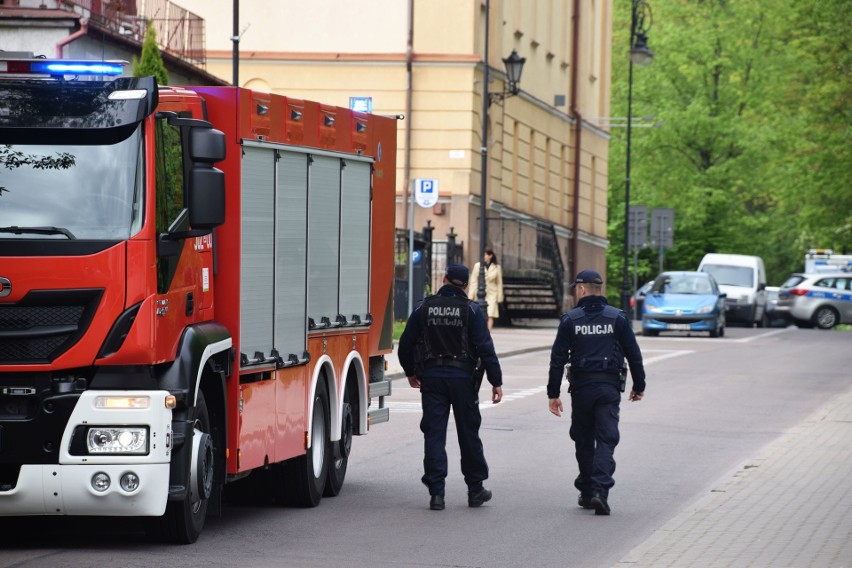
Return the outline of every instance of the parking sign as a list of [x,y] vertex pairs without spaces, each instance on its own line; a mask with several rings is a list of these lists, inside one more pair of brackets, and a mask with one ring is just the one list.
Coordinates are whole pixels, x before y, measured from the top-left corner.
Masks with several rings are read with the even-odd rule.
[[422,207],[427,208],[434,206],[438,200],[438,179],[416,179],[415,182],[415,191],[414,191],[416,203]]

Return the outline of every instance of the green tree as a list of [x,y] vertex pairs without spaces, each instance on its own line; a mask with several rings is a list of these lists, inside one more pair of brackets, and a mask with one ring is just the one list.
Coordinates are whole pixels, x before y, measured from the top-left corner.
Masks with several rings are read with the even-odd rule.
[[[771,283],[779,283],[793,270],[800,270],[807,246],[832,246],[824,242],[809,242],[817,235],[848,238],[839,248],[847,248],[852,227],[849,154],[850,98],[849,0],[774,0],[767,2],[733,2],[729,0],[648,0],[653,10],[653,26],[649,32],[649,44],[656,56],[649,68],[633,68],[633,118],[651,115],[662,127],[632,129],[631,175],[631,204],[675,208],[675,244],[666,254],[664,269],[694,269],[705,252],[758,254],[765,259]],[[610,145],[609,282],[621,282],[624,211],[625,130],[614,129]],[[631,0],[615,0],[613,62],[612,115],[627,116],[628,50]],[[657,251],[643,250],[640,256],[639,283],[656,275]],[[618,286],[608,287],[613,300],[618,295]]]
[[156,32],[153,25],[148,25],[142,47],[141,57],[138,61],[134,56],[132,64],[132,72],[135,77],[153,76],[159,85],[168,85],[168,73],[162,59],[156,37]]

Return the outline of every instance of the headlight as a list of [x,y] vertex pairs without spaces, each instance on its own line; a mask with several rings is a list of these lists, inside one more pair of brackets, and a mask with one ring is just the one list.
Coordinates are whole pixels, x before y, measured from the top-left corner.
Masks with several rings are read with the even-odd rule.
[[661,307],[653,305],[649,305],[648,303],[645,303],[645,310],[648,312],[654,313],[658,313],[663,311]]
[[703,306],[695,311],[696,314],[704,314],[712,312],[716,305],[712,304],[711,304]]
[[148,453],[147,427],[99,427],[89,429],[87,435],[87,449],[90,454],[130,454],[143,455]]
[[749,304],[751,300],[749,299],[751,298],[747,295],[743,295],[738,298],[738,303],[743,304]]

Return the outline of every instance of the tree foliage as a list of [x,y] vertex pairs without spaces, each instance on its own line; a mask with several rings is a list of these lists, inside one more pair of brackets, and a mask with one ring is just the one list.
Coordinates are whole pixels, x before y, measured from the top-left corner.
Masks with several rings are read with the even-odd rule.
[[[76,161],[75,157],[69,153],[61,152],[56,153],[56,157],[29,155],[17,150],[10,144],[0,145],[0,166],[7,169],[12,170],[24,166],[29,166],[35,169],[66,169],[74,166]],[[10,190],[3,186],[0,186],[0,195]]]
[[[665,253],[664,269],[694,270],[705,252],[719,252],[761,255],[766,262],[770,283],[779,283],[793,270],[801,270],[805,250],[810,247],[852,248],[852,164],[847,143],[852,116],[850,73],[850,18],[852,0],[774,0],[767,2],[734,2],[730,0],[646,0],[654,12],[647,42],[656,55],[650,68],[633,67],[633,118],[654,116],[649,125],[662,120],[661,127],[631,129],[631,204],[675,208],[674,247]],[[624,213],[625,129],[613,129],[610,145],[609,202],[609,282],[621,282]],[[631,1],[615,0],[612,115],[627,116],[628,65]],[[657,275],[658,251],[640,251],[639,284]],[[618,286],[609,286],[610,296],[617,296]]]
[[168,85],[168,73],[162,59],[156,37],[156,32],[153,25],[148,25],[142,47],[141,57],[138,61],[135,57],[132,63],[132,72],[134,76],[139,77],[153,76],[159,85]]

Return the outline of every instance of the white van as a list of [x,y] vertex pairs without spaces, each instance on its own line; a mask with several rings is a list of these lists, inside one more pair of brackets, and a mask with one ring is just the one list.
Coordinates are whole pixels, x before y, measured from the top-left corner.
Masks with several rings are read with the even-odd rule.
[[744,255],[708,253],[701,260],[698,270],[709,273],[715,278],[721,290],[727,294],[726,303],[726,321],[737,321],[760,327],[768,326],[766,311],[766,274],[763,261],[760,257]]

